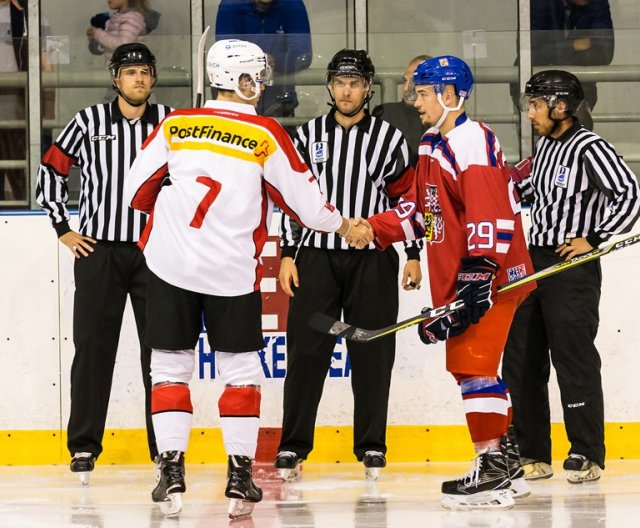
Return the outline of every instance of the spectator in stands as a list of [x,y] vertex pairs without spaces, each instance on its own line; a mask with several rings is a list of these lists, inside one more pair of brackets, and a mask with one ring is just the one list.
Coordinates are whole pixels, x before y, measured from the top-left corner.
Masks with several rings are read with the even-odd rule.
[[[580,66],[606,65],[612,62],[614,51],[614,41],[613,24],[608,0],[530,0],[531,57],[533,66],[575,65]],[[595,82],[585,82],[581,80],[585,98],[576,115],[583,126],[589,130],[593,130],[593,121],[590,114],[597,102],[597,88]],[[514,83],[511,87],[514,102],[517,106],[521,88]]]
[[[0,72],[13,72],[26,71],[28,66],[27,57],[28,48],[27,41],[27,0],[0,0],[0,26],[6,38],[0,39]],[[26,120],[26,96],[24,87],[2,87],[0,91],[0,120]],[[0,202],[6,199],[17,201],[26,200],[28,194],[26,173],[24,169],[11,168],[13,169],[0,169]],[[0,160],[26,160],[26,128],[0,128]],[[43,71],[51,71],[53,67],[49,61],[44,44],[46,37],[52,34],[47,22],[43,19],[41,25],[42,46],[41,51],[41,67]],[[53,118],[55,97],[54,89],[44,89],[42,96],[42,112],[44,118]],[[5,177],[11,191],[5,195]],[[43,145],[51,142],[44,136],[42,140]]]
[[91,25],[85,34],[90,38],[89,45],[90,51],[95,54],[104,54],[106,63],[110,60],[113,50],[122,44],[141,41],[142,37],[156,28],[160,17],[159,13],[149,8],[147,0],[108,0],[109,9],[114,10],[114,14],[100,13],[91,18]]
[[410,61],[405,70],[403,76],[403,96],[401,102],[385,103],[378,105],[372,110],[372,115],[388,122],[401,131],[407,140],[410,149],[413,165],[417,160],[419,142],[426,128],[421,122],[420,115],[409,98],[411,91],[411,87],[413,72],[420,63],[432,57],[428,55],[420,55],[415,57]]
[[312,58],[312,50],[309,19],[303,0],[221,0],[217,13],[215,25],[216,40],[238,38],[252,42],[259,46],[268,54],[269,60],[275,79],[274,85],[266,88],[259,102],[257,110],[258,114],[273,117],[293,117],[295,108],[298,104],[295,86],[289,83],[285,84],[278,83],[278,78],[309,68]]

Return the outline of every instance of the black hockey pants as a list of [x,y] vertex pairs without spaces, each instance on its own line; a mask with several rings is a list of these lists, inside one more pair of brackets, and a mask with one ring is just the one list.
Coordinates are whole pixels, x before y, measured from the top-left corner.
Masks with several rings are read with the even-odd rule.
[[67,444],[71,455],[77,452],[89,452],[97,457],[102,451],[102,443],[120,334],[127,296],[130,295],[140,342],[140,359],[145,395],[145,413],[148,444],[151,458],[155,457],[157,451],[150,411],[150,394],[151,390],[150,367],[151,349],[142,346],[145,318],[145,301],[148,269],[141,251],[135,243],[98,241],[90,255],[76,260],[74,270],[75,286],[73,328],[75,351],[71,371],[71,403]]
[[[563,411],[565,426],[570,445],[570,453],[583,455],[604,467],[605,454],[604,435],[604,408],[601,375],[601,360],[594,343],[598,329],[601,280],[600,261],[593,261],[542,280],[516,312],[504,353],[502,375],[511,392],[513,404],[513,420],[520,446],[521,456],[551,464],[550,412],[548,387],[551,360],[556,371]],[[563,260],[549,247],[531,247],[530,251],[535,271],[541,270]]]
[[[398,311],[398,255],[393,247],[383,252],[372,250],[354,251],[301,248],[296,259],[300,283],[289,306],[287,340],[287,370],[284,386],[284,407],[282,437],[279,449],[295,452],[304,459],[313,448],[314,428],[319,404],[337,338],[322,334],[310,328],[307,321],[316,310],[340,319],[343,309],[345,322],[367,328],[380,328],[396,322]],[[388,401],[391,376],[395,355],[395,336],[391,335],[368,343],[347,342],[351,368],[351,383],[354,401],[354,453],[359,461],[369,449],[386,453],[386,433]]]

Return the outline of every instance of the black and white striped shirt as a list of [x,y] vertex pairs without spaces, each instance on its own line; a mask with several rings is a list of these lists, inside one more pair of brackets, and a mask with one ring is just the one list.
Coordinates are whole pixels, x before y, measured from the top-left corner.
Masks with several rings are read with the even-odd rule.
[[53,145],[45,154],[39,169],[36,193],[37,203],[46,210],[59,237],[69,231],[68,193],[68,177],[70,168],[75,164],[81,168],[81,182],[79,204],[80,233],[98,240],[109,241],[137,242],[145,225],[147,216],[128,207],[123,198],[123,188],[130,167],[144,142],[158,124],[172,109],[166,105],[148,104],[143,116],[139,119],[128,121],[120,111],[116,99],[113,103],[95,105],[79,111],[58,137]]
[[[413,186],[415,174],[411,165],[408,145],[401,132],[385,121],[366,114],[364,118],[347,130],[337,123],[334,109],[328,114],[317,118],[299,127],[294,141],[298,150],[316,178],[325,197],[346,217],[368,217],[393,207],[403,193]],[[292,219],[283,214],[281,226],[281,238],[282,256],[294,257],[298,246],[326,249],[350,250],[348,244],[335,233],[320,233],[297,225]],[[413,242],[407,246],[408,257],[418,259],[421,243]],[[374,249],[373,243],[368,249]]]
[[535,149],[532,174],[517,185],[523,200],[531,202],[531,219],[530,244],[537,246],[559,246],[568,238],[585,237],[594,248],[614,235],[630,231],[640,214],[639,188],[637,178],[616,152],[613,146],[596,134],[584,128],[576,121],[566,132],[556,139],[547,136],[540,138]]

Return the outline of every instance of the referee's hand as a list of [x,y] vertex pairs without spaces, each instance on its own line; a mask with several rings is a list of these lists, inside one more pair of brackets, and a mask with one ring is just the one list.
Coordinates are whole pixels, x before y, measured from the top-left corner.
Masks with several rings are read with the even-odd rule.
[[579,255],[585,254],[594,249],[584,236],[579,238],[570,239],[560,246],[554,251],[567,261]]
[[286,295],[293,297],[296,289],[299,287],[299,280],[297,267],[293,258],[289,257],[282,257],[278,279],[280,286]]
[[94,250],[92,246],[97,241],[90,237],[82,235],[72,230],[59,237],[60,242],[69,248],[75,257],[79,259],[81,256],[88,257]]

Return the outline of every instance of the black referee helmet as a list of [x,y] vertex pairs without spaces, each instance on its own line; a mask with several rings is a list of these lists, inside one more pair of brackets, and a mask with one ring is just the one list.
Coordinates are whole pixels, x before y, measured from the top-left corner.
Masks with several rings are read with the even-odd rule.
[[329,85],[333,78],[340,76],[361,77],[371,84],[375,71],[374,66],[366,50],[342,49],[334,55],[327,67],[326,81]]
[[525,87],[524,95],[528,97],[541,97],[547,100],[550,109],[554,108],[558,100],[564,101],[567,107],[567,112],[574,116],[584,97],[583,87],[576,76],[569,72],[561,70],[546,70],[534,74],[526,84]]
[[145,65],[150,67],[152,76],[156,78],[156,59],[147,46],[141,43],[127,43],[119,46],[115,49],[109,63],[109,70],[113,79],[118,77],[120,68],[124,66]]

